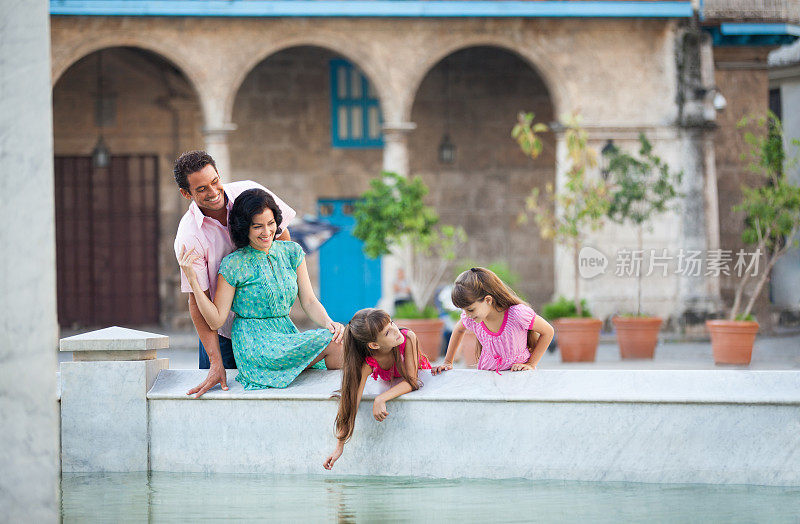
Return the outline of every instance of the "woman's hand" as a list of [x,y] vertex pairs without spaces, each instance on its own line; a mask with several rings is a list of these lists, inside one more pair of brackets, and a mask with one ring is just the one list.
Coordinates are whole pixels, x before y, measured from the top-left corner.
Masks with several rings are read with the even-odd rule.
[[179,259],[179,265],[189,281],[198,279],[197,278],[193,265],[200,257],[193,248],[187,252],[185,244],[181,248]]
[[386,402],[379,397],[376,397],[373,403],[373,415],[375,419],[379,422],[385,420],[388,416],[388,412],[386,409]]
[[324,461],[323,467],[328,470],[331,470],[335,462],[339,459],[343,452],[344,445],[341,440],[337,442],[337,447],[329,457]]
[[511,366],[511,371],[515,371],[536,370],[535,366],[525,363],[516,363]]
[[333,335],[333,341],[337,343],[341,343],[343,336],[344,329],[344,325],[340,323],[329,320],[328,321],[325,326]]
[[441,365],[437,366],[432,369],[432,374],[435,375],[439,374],[444,371],[453,369],[453,364],[448,362],[445,362]]

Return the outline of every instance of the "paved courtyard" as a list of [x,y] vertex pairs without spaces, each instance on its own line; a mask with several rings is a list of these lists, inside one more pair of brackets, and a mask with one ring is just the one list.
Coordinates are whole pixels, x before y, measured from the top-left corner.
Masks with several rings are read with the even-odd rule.
[[[686,342],[660,341],[653,360],[622,360],[619,355],[619,349],[612,335],[603,335],[597,354],[596,362],[588,363],[561,363],[559,351],[546,353],[540,364],[540,369],[736,369],[767,370],[800,369],[800,333],[789,333],[779,336],[757,337],[750,366],[716,366],[713,361],[709,342]],[[152,327],[150,331],[170,336],[170,350],[158,350],[159,357],[170,358],[170,369],[196,369],[198,365],[197,354],[197,338],[194,331],[172,331]],[[59,361],[68,361],[72,359],[71,353],[66,352],[59,355]],[[73,335],[78,332],[62,330],[62,337]]]

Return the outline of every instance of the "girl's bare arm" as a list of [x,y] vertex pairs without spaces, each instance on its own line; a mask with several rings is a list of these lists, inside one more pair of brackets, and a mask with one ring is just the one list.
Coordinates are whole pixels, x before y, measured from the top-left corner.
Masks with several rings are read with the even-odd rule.
[[443,364],[435,367],[432,371],[434,375],[438,374],[445,370],[452,369],[456,351],[463,338],[466,329],[460,319],[456,324],[450,338]]
[[531,330],[528,331],[529,348],[533,348],[531,352],[531,356],[527,363],[534,368],[538,364],[551,342],[554,336],[554,327],[543,318],[537,315],[535,319]]

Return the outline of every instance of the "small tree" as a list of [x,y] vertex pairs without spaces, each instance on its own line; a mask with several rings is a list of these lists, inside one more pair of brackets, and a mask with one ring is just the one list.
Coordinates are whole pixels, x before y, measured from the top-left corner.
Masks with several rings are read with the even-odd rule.
[[[757,278],[755,287],[743,311],[741,307],[745,289],[754,272],[747,270],[737,285],[729,320],[735,320],[748,317],[777,260],[793,247],[797,247],[797,236],[800,229],[800,186],[787,179],[786,170],[796,163],[794,157],[787,161],[783,148],[783,130],[781,122],[774,113],[770,112],[767,116],[758,118],[745,117],[737,125],[741,130],[753,126],[761,132],[744,131],[744,139],[751,149],[742,155],[743,160],[749,160],[748,170],[763,177],[765,183],[758,187],[742,186],[743,200],[732,209],[745,214],[745,228],[741,237],[745,244],[756,246],[755,257],[763,256],[764,270]],[[800,141],[793,139],[790,143],[797,148]]]
[[[603,180],[591,181],[587,175],[587,171],[597,166],[597,152],[588,146],[588,135],[581,125],[581,118],[575,114],[564,117],[568,164],[565,174],[565,185],[556,193],[551,183],[547,183],[544,198],[540,198],[539,188],[533,188],[526,200],[526,213],[520,214],[520,221],[525,223],[530,212],[533,216],[542,238],[567,244],[573,252],[574,276],[574,302],[577,316],[582,316],[583,306],[581,299],[579,268],[579,250],[588,232],[601,228],[608,208],[607,187]],[[519,144],[524,153],[534,159],[541,153],[542,148],[539,134],[547,130],[547,126],[540,123],[534,124],[534,115],[530,113],[521,113],[511,135]]]
[[[619,224],[630,223],[636,227],[637,237],[637,248],[640,253],[643,247],[643,231],[645,226],[654,216],[667,210],[667,204],[679,195],[675,187],[680,184],[683,172],[671,173],[669,166],[653,153],[652,145],[642,132],[639,136],[640,147],[638,159],[614,146],[603,152],[608,162],[607,170],[610,180],[610,186],[608,216],[611,220]],[[642,275],[640,270],[637,275],[637,300],[636,315],[641,316]]]
[[437,285],[447,269],[448,263],[454,259],[458,248],[467,240],[463,228],[439,224],[439,213],[422,201],[429,190],[419,176],[409,179],[395,173],[383,172],[382,176],[372,180],[370,189],[365,192],[355,206],[354,216],[356,221],[354,236],[364,241],[364,252],[372,258],[391,253],[395,247],[408,273],[412,299],[421,313],[430,303]]

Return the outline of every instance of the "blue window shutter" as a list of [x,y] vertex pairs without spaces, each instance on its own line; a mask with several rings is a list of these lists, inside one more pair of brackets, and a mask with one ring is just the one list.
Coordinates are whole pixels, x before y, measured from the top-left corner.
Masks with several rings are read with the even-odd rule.
[[350,63],[341,59],[333,59],[330,63],[331,105],[331,130],[332,146],[338,148],[383,148],[383,139],[381,130],[382,118],[380,111],[380,103],[377,97],[373,95],[368,79]]

